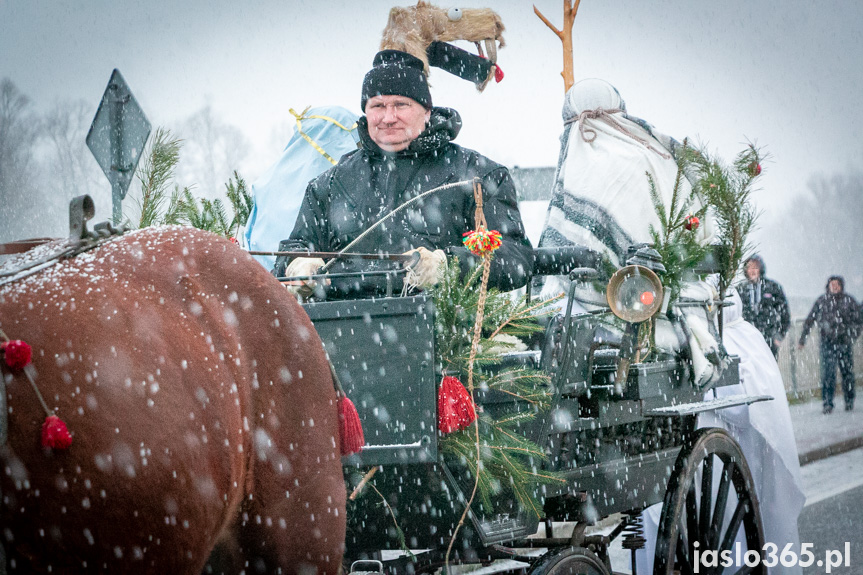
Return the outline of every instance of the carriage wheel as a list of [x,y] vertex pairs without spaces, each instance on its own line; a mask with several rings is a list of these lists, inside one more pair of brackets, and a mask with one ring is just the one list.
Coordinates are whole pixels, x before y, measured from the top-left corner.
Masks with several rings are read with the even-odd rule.
[[560,550],[549,551],[536,563],[534,563],[527,575],[610,575],[610,571],[606,566],[594,553],[587,549],[579,547],[567,547]]
[[[739,529],[743,529],[747,549],[760,552],[764,544],[764,538],[759,505],[754,489],[752,477],[739,445],[724,429],[706,428],[695,432],[692,441],[687,443],[679,454],[666,491],[658,530],[653,575],[670,575],[676,573],[694,573],[695,550],[701,555],[705,550],[724,550],[733,548]],[[752,568],[741,565],[737,567],[743,573],[766,574],[766,568],[759,562],[759,566]],[[701,567],[699,572],[706,572],[706,567]]]

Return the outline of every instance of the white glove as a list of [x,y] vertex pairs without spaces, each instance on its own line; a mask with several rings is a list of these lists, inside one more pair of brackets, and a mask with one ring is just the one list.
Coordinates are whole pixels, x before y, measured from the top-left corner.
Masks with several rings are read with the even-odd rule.
[[443,251],[439,249],[431,251],[424,247],[420,247],[405,252],[404,255],[409,255],[415,253],[419,253],[420,257],[419,261],[413,266],[407,265],[408,272],[405,281],[406,285],[412,288],[427,288],[436,285],[440,279],[441,272],[446,262],[446,255]]
[[[293,277],[314,275],[324,264],[324,260],[320,258],[305,258],[302,257],[292,260],[285,270],[285,277]],[[317,286],[317,282],[311,278],[306,280],[298,280],[285,283],[286,288],[295,295],[299,295],[305,298],[309,297]],[[330,280],[326,279],[324,283],[329,286]]]

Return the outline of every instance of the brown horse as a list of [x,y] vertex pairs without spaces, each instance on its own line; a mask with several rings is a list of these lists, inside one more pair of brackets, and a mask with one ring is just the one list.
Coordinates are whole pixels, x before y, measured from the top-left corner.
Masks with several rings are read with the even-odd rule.
[[133,232],[23,279],[0,286],[0,330],[32,346],[34,379],[49,408],[65,421],[74,439],[68,450],[42,448],[39,431],[46,414],[24,373],[3,367],[8,406],[9,441],[0,450],[0,542],[6,551],[8,573],[200,573],[218,544],[219,568],[206,567],[209,572],[335,574],[340,567],[345,533],[345,492],[339,450],[336,396],[322,345],[308,317],[284,288],[244,251],[215,235],[187,228],[169,227]]

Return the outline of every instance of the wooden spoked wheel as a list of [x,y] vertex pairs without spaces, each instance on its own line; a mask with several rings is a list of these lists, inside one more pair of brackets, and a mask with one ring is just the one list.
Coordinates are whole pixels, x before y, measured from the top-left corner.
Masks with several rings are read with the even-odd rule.
[[761,561],[752,561],[757,566],[735,565],[724,571],[722,566],[712,567],[704,565],[704,551],[715,550],[718,556],[724,550],[736,550],[734,542],[741,540],[743,557],[748,550],[760,553],[765,543],[759,505],[748,465],[738,444],[724,429],[706,428],[695,431],[691,442],[686,443],[679,454],[666,491],[658,530],[654,566],[654,575],[690,574],[695,572],[696,554],[701,561],[698,573],[749,573],[766,575],[766,570]]
[[528,575],[611,575],[606,566],[594,553],[587,549],[579,547],[568,547],[558,550],[550,551],[531,567]]

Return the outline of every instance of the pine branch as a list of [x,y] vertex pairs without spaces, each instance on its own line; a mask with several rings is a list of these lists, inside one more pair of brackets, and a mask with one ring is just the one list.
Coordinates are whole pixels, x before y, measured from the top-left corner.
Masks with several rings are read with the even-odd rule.
[[717,225],[719,239],[726,249],[721,261],[720,282],[720,293],[724,295],[738,273],[745,254],[752,249],[749,243],[749,237],[759,216],[758,212],[753,206],[751,196],[754,190],[754,184],[761,172],[761,164],[768,158],[753,143],[749,143],[746,148],[737,155],[730,168],[717,159],[713,159],[703,150],[698,153],[697,171],[700,178],[699,184],[701,191],[713,209]]
[[652,176],[649,172],[645,172],[649,185],[649,193],[662,230],[666,230],[670,227],[666,209],[663,199],[659,194],[654,180]]
[[[541,312],[541,310],[547,309],[550,304],[561,299],[564,294],[560,294],[543,300],[532,306],[526,307],[523,304],[517,309],[502,323],[492,332],[488,339],[492,339],[502,331],[507,325],[524,325],[524,329],[531,329],[534,324],[516,324],[517,321],[532,319],[537,316],[534,314]],[[557,310],[547,310],[547,314],[553,313]],[[537,326],[538,330],[543,328]]]
[[188,187],[180,190],[179,186],[175,185],[170,198],[168,205],[162,218],[162,223],[166,225],[177,225],[182,223],[182,198],[185,193],[189,191]]
[[231,228],[223,202],[217,198],[211,204],[213,227],[212,231],[222,236],[227,237],[230,233]]
[[143,228],[158,224],[162,205],[168,195],[168,191],[177,165],[182,140],[172,137],[171,132],[159,126],[154,133],[143,163],[135,174],[141,185],[142,195],[138,204],[140,212],[138,227]]
[[685,275],[700,262],[708,249],[699,243],[694,228],[688,231],[685,226],[690,217],[694,216],[702,220],[706,214],[707,206],[703,207],[694,214],[690,212],[699,192],[693,188],[687,195],[682,192],[683,174],[697,158],[689,151],[688,142],[686,139],[678,155],[676,176],[670,203],[666,206],[651,175],[647,173],[650,197],[660,224],[659,230],[652,225],[648,229],[654,247],[659,253],[666,271],[663,277],[663,285],[670,291],[672,301],[678,297]]
[[233,210],[233,214],[229,228],[229,233],[235,236],[239,232],[239,228],[246,224],[253,208],[254,204],[254,200],[247,187],[245,180],[235,170],[232,177],[226,184],[226,193]]
[[200,229],[204,229],[204,219],[200,210],[196,199],[188,188],[183,191],[179,205],[179,212],[185,221],[187,222],[193,227]]
[[[491,369],[501,362],[500,350],[511,349],[514,344],[491,338],[506,335],[527,335],[543,329],[536,320],[537,316],[554,312],[550,305],[560,296],[528,305],[523,299],[513,299],[494,290],[488,290],[481,340],[481,349],[474,358],[474,375],[480,379],[479,387],[506,394],[522,406],[520,411],[499,413],[493,418],[487,413],[479,413],[477,429],[480,439],[480,461],[477,462],[477,445],[473,428],[448,435],[440,444],[446,463],[463,465],[477,483],[477,494],[482,505],[491,506],[491,498],[503,490],[509,490],[523,509],[534,511],[542,507],[530,486],[555,480],[554,474],[531,474],[532,461],[547,459],[543,449],[524,436],[521,428],[550,407],[549,375],[537,370],[518,368],[498,371]],[[458,260],[449,263],[433,293],[436,312],[436,360],[447,373],[463,376],[467,372],[472,334],[478,305],[479,266],[462,279]]]

